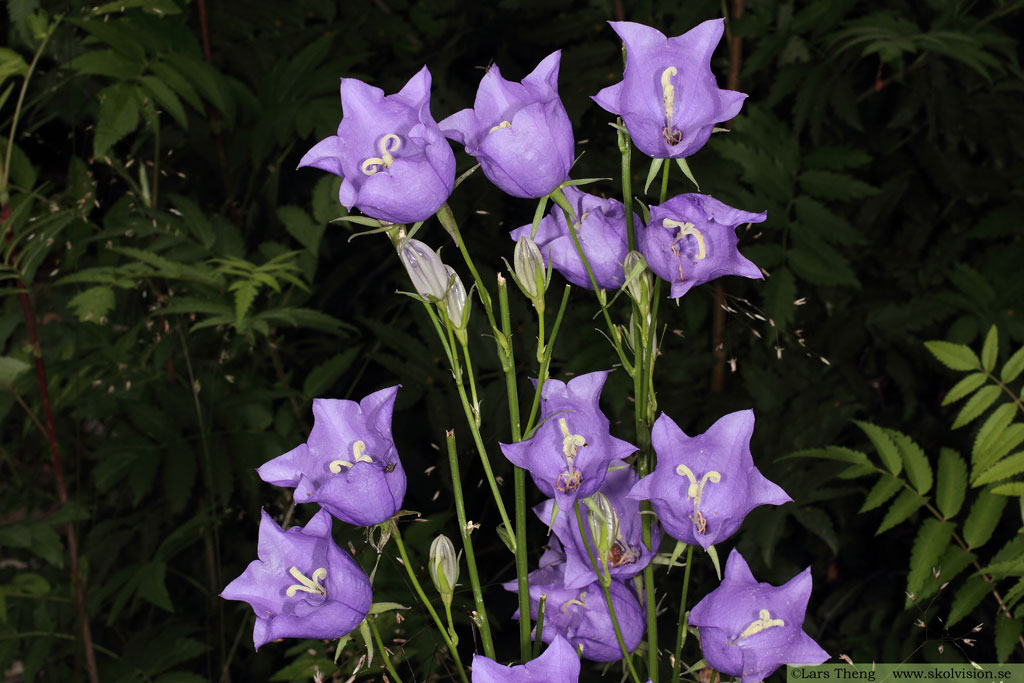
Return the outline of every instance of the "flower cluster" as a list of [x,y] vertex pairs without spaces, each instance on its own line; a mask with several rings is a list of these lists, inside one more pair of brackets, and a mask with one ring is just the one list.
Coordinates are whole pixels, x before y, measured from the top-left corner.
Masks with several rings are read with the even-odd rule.
[[[737,226],[764,221],[767,214],[742,211],[703,194],[680,194],[645,209],[646,224],[620,201],[580,191],[570,176],[574,158],[573,130],[557,90],[561,53],[556,50],[519,83],[506,80],[494,65],[482,77],[473,106],[436,122],[430,111],[430,74],[425,66],[397,93],[389,95],[354,78],[341,79],[342,118],[336,134],[317,143],[299,162],[342,176],[339,201],[380,222],[433,322],[462,390],[457,338],[468,361],[467,328],[471,306],[459,274],[429,245],[412,236],[433,214],[465,252],[447,200],[455,185],[455,157],[446,138],[462,145],[489,181],[513,197],[541,199],[534,222],[514,229],[514,279],[542,317],[551,268],[577,287],[596,290],[603,309],[606,291],[624,287],[645,316],[654,275],[669,283],[671,299],[683,296],[693,287],[728,274],[761,279],[761,270],[738,252]],[[757,470],[749,447],[755,419],[750,409],[723,416],[702,434],[690,437],[664,412],[654,423],[650,440],[657,465],[641,479],[634,470],[636,446],[615,436],[599,402],[609,371],[584,373],[566,382],[547,378],[545,364],[535,383],[540,417],[523,440],[499,445],[506,460],[529,473],[546,500],[533,510],[553,535],[537,569],[526,577],[520,620],[543,618],[544,655],[511,669],[485,657],[473,657],[473,681],[577,681],[582,657],[603,663],[623,659],[640,645],[648,618],[634,578],[655,562],[663,534],[704,550],[731,537],[753,507],[788,503],[791,497]],[[356,629],[371,608],[371,580],[331,539],[331,519],[365,527],[388,522],[400,511],[407,480],[391,434],[396,386],[355,401],[319,399],[313,401],[314,425],[307,441],[257,469],[264,482],[294,489],[294,501],[322,506],[306,527],[283,530],[265,513],[260,527],[259,558],[222,592],[225,598],[250,602],[256,615],[255,646],[280,637],[335,638]],[[712,19],[672,39],[649,27],[627,22],[610,23],[627,48],[623,80],[592,97],[597,104],[620,117],[631,141],[653,159],[684,159],[704,146],[717,124],[738,114],[746,95],[718,88],[709,58],[723,34],[724,21]],[[739,553],[731,552],[723,582],[691,611],[708,664],[747,683],[762,679],[784,663],[819,663],[829,656],[801,630],[810,588],[809,569],[780,588],[756,582]],[[450,607],[459,575],[459,555],[450,539],[438,536],[431,547],[428,571],[449,616],[449,651],[459,662]],[[466,255],[492,326],[494,310],[476,269]],[[656,321],[637,322],[639,334],[655,334]],[[467,405],[467,417],[479,427],[479,405]],[[522,591],[521,579],[503,584],[508,591]],[[508,335],[492,328],[500,350]],[[643,518],[641,504],[653,508],[656,518]],[[478,581],[468,543],[471,581]],[[654,402],[643,420],[654,421]],[[642,371],[622,361],[632,375]],[[549,198],[554,209],[541,215]]]

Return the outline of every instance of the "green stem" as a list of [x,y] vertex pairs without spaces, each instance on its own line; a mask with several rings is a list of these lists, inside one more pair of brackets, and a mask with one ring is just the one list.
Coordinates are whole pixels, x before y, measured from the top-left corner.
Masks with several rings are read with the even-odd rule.
[[686,605],[691,569],[693,549],[693,545],[688,545],[687,549],[685,570],[680,605],[678,613],[677,632],[673,664],[672,683],[679,683],[680,679],[681,659],[683,647],[686,641],[688,620],[689,615],[686,611]]
[[632,204],[631,175],[631,140],[629,135],[623,127],[620,118],[616,128],[618,145],[621,156],[621,167],[623,200],[628,246],[629,251],[635,250],[636,241],[634,231]]
[[367,623],[383,659],[386,667],[396,683],[404,683],[398,674],[390,660],[387,650],[384,645],[376,624],[376,617],[370,615],[367,619]]
[[[527,515],[526,510],[526,469],[515,467],[514,472],[516,567],[519,609],[521,615],[529,615],[529,600],[526,534]],[[509,413],[513,442],[519,442],[522,438],[517,383],[511,343],[507,355],[502,356],[502,366],[505,377]],[[507,288],[507,281],[499,273],[498,280],[498,293],[502,332],[506,340],[511,340],[511,327]],[[520,657],[523,662],[529,661],[531,652],[530,633],[530,620],[521,618],[519,622]]]
[[402,562],[413,585],[415,591],[436,625],[456,665],[459,676],[462,683],[468,683],[464,668],[457,650],[454,646],[448,632],[424,591],[412,568],[400,531],[396,522],[392,519],[392,535],[396,542]]
[[670,160],[667,158],[663,164],[660,198],[659,203],[663,203],[666,201],[667,195],[669,172],[671,165]]
[[574,501],[574,508],[578,526],[589,558],[602,589],[613,625],[617,641],[623,653],[625,661],[635,683],[642,683],[634,667],[631,654],[625,644],[618,621],[609,589],[610,579],[606,571],[602,572],[598,567],[597,561],[588,539],[587,530],[580,510],[579,501]]
[[538,615],[536,627],[536,633],[532,650],[532,658],[538,657],[540,653],[539,651],[541,646],[545,614],[547,597],[546,594],[541,594],[539,598],[538,611]]
[[603,291],[598,285],[586,255],[581,246],[578,238],[576,218],[572,208],[561,188],[556,188],[549,196],[562,209],[575,248],[583,263],[589,279],[597,298],[610,335],[610,339],[619,357],[620,362],[631,376],[634,370],[623,349],[620,330],[614,325],[608,311],[606,298]]
[[539,404],[544,383],[547,379],[554,342],[559,330],[564,313],[566,309],[571,289],[571,286],[567,284],[564,289],[559,309],[550,336],[545,347],[538,374],[538,379],[530,414],[524,433],[530,435],[539,411]]
[[479,619],[479,625],[485,653],[491,660],[495,658],[492,636],[490,631],[489,622],[482,593],[471,535],[471,529],[466,518],[465,506],[455,442],[454,431],[449,431],[446,436],[447,440],[447,446],[456,511],[466,559],[474,601]]

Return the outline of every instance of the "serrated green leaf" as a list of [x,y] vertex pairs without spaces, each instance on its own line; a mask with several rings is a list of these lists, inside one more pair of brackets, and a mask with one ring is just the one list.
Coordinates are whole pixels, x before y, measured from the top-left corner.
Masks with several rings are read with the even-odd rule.
[[0,81],[12,76],[19,76],[24,74],[28,71],[28,66],[23,57],[15,51],[5,47],[0,47]]
[[[859,282],[847,259],[827,245],[819,245],[814,249],[802,246],[787,250],[786,255],[788,264],[797,276],[813,284],[823,286],[847,286],[860,287]],[[825,260],[822,255],[830,251],[833,257],[829,260]]]
[[977,372],[966,376],[957,383],[947,394],[943,400],[942,405],[944,406],[957,401],[965,397],[983,385],[987,379],[985,373]]
[[98,158],[104,157],[112,146],[124,137],[135,130],[138,124],[139,110],[136,88],[126,83],[117,83],[101,90],[97,95],[100,102],[94,133],[93,148],[93,155]]
[[1002,368],[1000,374],[1000,378],[1003,383],[1009,383],[1016,379],[1019,374],[1024,370],[1024,347],[1021,347],[1009,358]]
[[983,345],[981,357],[982,366],[985,371],[990,373],[994,370],[998,353],[998,333],[996,325],[992,325],[986,336]]
[[992,585],[983,579],[981,575],[976,574],[969,577],[964,584],[957,592],[954,598],[946,624],[947,629],[951,627],[970,614],[973,610],[992,589]]
[[943,448],[940,453],[936,491],[936,503],[942,515],[947,519],[954,517],[959,511],[964,500],[967,488],[967,467],[962,457],[951,449]]
[[165,583],[166,565],[158,560],[144,564],[140,567],[137,574],[138,588],[138,596],[169,612],[174,612],[173,603]]
[[1008,608],[1012,609],[1024,594],[1024,576],[1018,580],[1018,581],[1004,596],[1004,601]]
[[303,387],[303,397],[308,400],[321,396],[326,391],[334,384],[343,373],[347,371],[358,354],[362,347],[357,345],[348,348],[312,370],[306,378]]
[[242,330],[246,329],[245,320],[247,314],[258,293],[258,286],[252,281],[246,280],[233,283],[232,288],[234,291],[234,304],[235,326],[238,330]]
[[19,359],[7,356],[0,356],[0,381],[9,386],[13,385],[18,376],[30,369],[31,365],[28,363]]
[[906,473],[911,483],[920,494],[926,494],[931,487],[933,482],[933,473],[928,459],[920,447],[911,439],[901,432],[891,429],[885,430],[896,444],[900,452]]
[[820,170],[806,170],[797,177],[801,187],[805,192],[813,197],[829,200],[848,200],[864,198],[878,193],[878,189],[849,175],[832,171]]
[[817,507],[811,507],[797,506],[791,512],[795,519],[811,533],[819,537],[835,555],[839,553],[839,540],[830,517],[825,511]]
[[937,570],[939,558],[946,552],[954,531],[954,524],[947,522],[943,522],[933,518],[922,521],[911,551],[910,566],[907,581],[907,593],[917,593],[924,585],[927,578],[933,575],[933,571]]
[[973,504],[963,526],[963,537],[969,548],[974,549],[982,546],[989,540],[1002,515],[1008,499],[1003,496],[997,495],[987,490],[983,490]]
[[113,289],[108,286],[95,286],[81,292],[68,301],[68,306],[73,310],[79,321],[100,324],[102,319],[114,308],[115,302]]
[[903,464],[899,449],[886,431],[882,428],[870,423],[855,420],[855,422],[869,438],[875,447],[883,463],[895,477],[902,471]]
[[972,452],[972,467],[977,468],[980,463],[988,464],[993,461],[992,457],[987,457],[1001,440],[1006,430],[1016,415],[1016,406],[1012,403],[1004,403],[995,408],[982,424],[976,436]]
[[890,529],[908,518],[920,507],[928,500],[912,491],[904,490],[896,499],[890,507],[887,513],[875,535],[879,535]]
[[150,70],[162,81],[196,110],[200,112],[204,111],[201,99],[193,87],[177,68],[168,63],[161,61],[153,61],[148,65]]
[[1024,627],[1020,619],[1011,619],[1001,612],[996,615],[995,635],[996,658],[999,663],[1006,662],[1017,646]]
[[879,469],[873,465],[850,465],[835,475],[837,478],[844,479],[855,479],[879,473]]
[[796,294],[796,282],[793,274],[786,266],[771,272],[764,289],[765,311],[780,332],[785,331],[794,317]]
[[278,217],[284,225],[289,234],[293,237],[315,257],[317,256],[321,240],[326,226],[323,224],[314,222],[304,210],[295,206],[280,206],[277,212]]
[[1014,482],[999,485],[992,488],[992,493],[998,495],[1011,497],[1024,496],[1024,482]]
[[998,397],[1001,389],[993,384],[982,388],[970,398],[961,410],[950,429],[957,429],[968,424],[981,415]]
[[1024,441],[1024,423],[1013,423],[1003,431],[1001,435],[981,454],[978,461],[972,465],[976,474],[992,466]]
[[999,562],[994,562],[980,569],[979,573],[986,574],[994,578],[1003,578],[1009,576],[1020,576],[1024,575],[1024,555],[1010,560],[1006,560]]
[[964,550],[957,543],[952,543],[947,546],[946,550],[937,562],[938,577],[933,574],[929,574],[921,588],[917,592],[916,601],[919,605],[923,600],[935,594],[946,584],[955,578],[976,559],[976,555]]
[[803,156],[804,166],[810,169],[839,170],[845,168],[862,166],[872,161],[872,156],[863,150],[842,146],[820,146]]
[[832,460],[849,463],[855,465],[860,465],[874,467],[871,463],[867,455],[862,452],[842,447],[832,446],[819,449],[808,449],[794,452],[781,457],[779,460],[783,460],[795,458],[816,458]]
[[147,75],[141,77],[140,81],[145,92],[184,129],[188,131],[188,120],[183,106],[177,94],[172,90],[160,79],[154,76]]
[[903,481],[885,472],[879,479],[868,494],[862,507],[860,508],[859,513],[863,513],[879,507],[896,495],[903,487]]
[[111,49],[89,51],[72,59],[68,65],[82,75],[98,75],[125,81],[130,80],[138,74],[140,68],[139,64],[128,59],[124,56]]
[[952,370],[963,371],[981,370],[980,361],[976,355],[968,346],[944,341],[927,341],[925,346],[938,360]]

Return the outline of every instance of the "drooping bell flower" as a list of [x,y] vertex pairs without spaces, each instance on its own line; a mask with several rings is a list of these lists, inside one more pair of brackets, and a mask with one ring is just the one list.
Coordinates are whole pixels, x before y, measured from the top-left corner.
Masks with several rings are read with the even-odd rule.
[[[642,521],[639,501],[626,496],[637,481],[636,473],[626,463],[613,463],[598,493],[604,495],[610,503],[615,515],[615,536],[607,553],[609,575],[616,579],[625,580],[641,572],[655,556],[661,540],[661,528],[656,520],[651,527],[652,551],[642,541]],[[548,524],[564,548],[566,559],[564,579],[567,588],[580,588],[598,580],[587,552],[574,510],[560,510],[551,524],[554,501],[549,499],[533,509],[543,523]],[[592,553],[598,553],[598,541],[589,530],[592,511],[581,502],[580,508]],[[599,569],[601,565],[600,559],[595,555]]]
[[706,548],[727,538],[737,530],[746,515],[758,505],[779,505],[792,500],[781,488],[764,477],[754,465],[749,445],[754,426],[753,410],[743,410],[723,416],[704,433],[694,437],[687,436],[670,417],[662,412],[652,428],[652,442],[657,458],[655,470],[632,487],[627,497],[637,500],[649,500],[666,531],[678,540]]
[[390,95],[357,79],[341,78],[341,99],[343,115],[336,135],[325,138],[308,151],[300,161],[299,167],[312,166],[343,177],[338,199],[348,210],[354,206],[370,217],[395,223],[411,223],[425,220],[437,212],[454,189],[455,161],[451,148],[431,114],[429,106],[431,75],[425,66],[398,93]]
[[764,222],[767,213],[751,213],[732,208],[709,196],[694,193],[676,196],[659,205],[651,207],[651,223],[638,234],[639,247],[652,271],[671,284],[670,298],[678,298],[695,286],[725,275],[738,275],[749,278],[762,279],[763,275],[758,267],[740,254],[737,248],[738,240],[735,229],[739,224]]
[[529,470],[536,485],[546,496],[554,498],[562,511],[572,511],[573,501],[585,498],[596,492],[603,483],[609,462],[627,457],[637,449],[634,445],[610,435],[610,423],[599,408],[599,397],[609,371],[599,371],[578,376],[566,383],[551,378],[544,383],[541,395],[541,426],[529,440],[500,445],[504,456],[516,466]]
[[332,517],[323,508],[303,527],[293,527],[285,531],[263,510],[259,528],[258,557],[220,593],[220,598],[248,602],[257,616],[253,636],[256,650],[266,643],[281,638],[337,639],[357,628],[371,608],[372,594],[369,579],[348,553],[340,549],[331,538]]
[[441,129],[446,136],[464,145],[467,153],[475,157],[489,180],[509,195],[522,198],[537,198],[547,195],[567,179],[574,157],[574,143],[571,124],[557,91],[560,50],[546,57],[520,84],[504,80],[497,65],[492,65],[481,80],[472,109],[461,110],[440,122]]
[[[565,562],[559,561],[541,567],[528,575],[531,619],[538,618],[540,595],[546,595],[544,623],[541,637],[544,642],[550,643],[560,634],[574,647],[583,646],[582,656],[592,661],[604,662],[617,661],[624,657],[617,640],[605,597],[599,583],[595,582],[581,588],[566,588],[564,580]],[[644,613],[639,601],[627,584],[613,579],[609,587],[618,622],[627,650],[631,652],[640,644],[645,628]],[[542,561],[550,561],[560,554],[557,546],[547,551]],[[518,592],[518,583],[510,580],[502,586],[510,592]],[[518,610],[513,615],[514,620],[520,618]]]
[[756,581],[742,556],[735,549],[729,555],[722,583],[691,610],[689,623],[698,627],[701,649],[709,666],[729,676],[742,676],[742,683],[756,683],[765,679],[782,665],[818,665],[828,660],[829,656],[802,628],[813,582],[809,567],[785,584],[778,587]]
[[580,661],[571,644],[562,636],[556,635],[549,646],[540,656],[519,666],[506,667],[484,656],[478,654],[474,655],[472,665],[472,683],[578,683],[580,671]]
[[391,420],[398,385],[369,394],[359,402],[334,399],[313,399],[314,424],[307,442],[261,466],[257,471],[264,481],[279,486],[295,488],[294,499],[297,503],[315,502],[320,504],[338,519],[357,526],[370,526],[388,520],[400,509],[406,488],[406,477],[392,438]]
[[[599,287],[610,290],[618,289],[625,280],[623,265],[628,250],[622,203],[614,199],[606,199],[585,193],[569,185],[562,190],[575,211],[577,222],[576,231],[578,239]],[[539,223],[535,241],[546,261],[550,264],[571,283],[586,289],[593,289],[584,265],[574,244],[562,209],[556,206]],[[512,231],[509,235],[515,240],[530,236],[533,224],[527,224]],[[643,224],[634,212],[634,224],[638,234]]]
[[654,28],[631,22],[608,22],[626,45],[626,64],[622,82],[601,90],[593,99],[604,109],[621,117],[634,142],[643,153],[655,158],[680,158],[692,155],[706,143],[716,123],[730,120],[738,113],[747,94],[718,88],[709,61],[723,33],[724,19],[704,21],[683,35],[669,38]]

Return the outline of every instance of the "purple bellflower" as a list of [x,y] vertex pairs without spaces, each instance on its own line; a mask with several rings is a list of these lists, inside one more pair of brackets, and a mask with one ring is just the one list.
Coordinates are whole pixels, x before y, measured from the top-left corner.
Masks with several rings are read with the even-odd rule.
[[254,561],[220,593],[220,598],[249,602],[257,617],[253,636],[256,649],[270,641],[285,637],[324,639],[339,638],[359,627],[371,606],[372,592],[368,577],[347,552],[341,550],[331,539],[332,517],[322,508],[305,526],[282,530],[267,513],[263,510],[259,529],[258,560]]
[[573,161],[574,143],[571,124],[557,92],[557,81],[560,62],[560,50],[546,57],[521,83],[505,81],[496,65],[490,67],[480,82],[473,108],[461,110],[440,122],[441,129],[446,136],[464,145],[467,152],[478,160],[485,175],[491,182],[510,195],[522,198],[537,198],[547,195],[567,179]]
[[472,666],[472,683],[578,683],[581,665],[575,651],[568,641],[560,635],[556,635],[547,649],[538,657],[520,666],[506,667],[484,656],[474,655]]
[[608,22],[626,45],[627,61],[622,81],[599,92],[593,99],[602,108],[621,117],[634,142],[643,153],[655,158],[680,158],[692,155],[707,142],[716,123],[730,120],[738,114],[746,94],[719,88],[710,67],[710,59],[723,33],[724,19],[704,21],[683,35],[669,38],[654,28],[631,22]]
[[[661,539],[661,526],[655,521],[651,528],[652,550],[648,550],[642,539],[642,524],[639,501],[626,496],[637,481],[637,476],[631,468],[623,463],[614,463],[608,469],[605,480],[599,491],[607,497],[616,515],[617,536],[611,546],[608,559],[609,574],[616,579],[625,580],[641,572],[654,558]],[[551,528],[565,550],[566,560],[564,579],[566,588],[581,588],[597,580],[573,510],[559,510]],[[533,509],[544,524],[550,524],[555,502],[550,499]],[[581,514],[584,520],[584,527],[588,529],[588,542],[592,551],[596,552],[596,541],[589,532],[590,509],[581,504]]]
[[762,273],[756,265],[741,255],[737,249],[738,239],[734,230],[739,224],[764,222],[767,213],[750,213],[732,208],[709,196],[693,193],[676,196],[657,206],[651,206],[651,223],[638,234],[639,247],[652,271],[671,284],[670,298],[678,298],[695,286],[725,275],[738,275],[749,278],[762,279]]
[[812,585],[809,567],[784,585],[778,587],[756,581],[742,556],[734,549],[729,555],[722,583],[695,606],[690,615],[690,623],[698,627],[701,648],[708,664],[718,671],[733,676],[742,676],[742,683],[755,683],[763,680],[783,664],[798,665],[816,665],[825,662],[830,656],[802,628]]
[[634,445],[610,435],[610,423],[599,408],[599,397],[609,371],[598,371],[574,377],[568,384],[549,378],[543,385],[541,399],[541,426],[529,440],[500,445],[504,456],[515,465],[530,471],[535,483],[546,496],[554,498],[561,511],[572,514],[574,500],[588,497],[597,491],[604,481],[608,465],[611,461],[624,458],[636,450]]
[[633,486],[627,497],[639,500],[649,500],[666,531],[678,540],[706,548],[727,538],[739,528],[744,517],[755,507],[766,504],[779,505],[792,500],[781,488],[764,477],[754,466],[749,446],[754,426],[753,410],[745,410],[724,415],[704,433],[694,437],[688,436],[663,412],[652,427],[652,443],[658,459],[655,470]]
[[431,79],[429,70],[425,67],[410,79],[400,92],[390,95],[357,79],[341,78],[341,100],[344,115],[338,127],[337,135],[325,138],[308,151],[300,161],[299,167],[312,166],[343,177],[338,199],[347,208],[357,207],[368,216],[393,223],[411,223],[425,220],[437,212],[454,189],[455,159],[451,148],[431,114],[429,106]]
[[[546,595],[544,626],[541,639],[549,644],[559,635],[565,637],[573,647],[583,646],[583,657],[592,661],[605,662],[617,661],[624,657],[615,635],[614,628],[600,584],[595,582],[580,588],[566,588],[564,580],[564,557],[556,540],[552,538],[552,546],[541,558],[541,567],[528,575],[531,617],[534,621],[538,618],[540,595]],[[631,653],[639,644],[645,630],[644,612],[636,596],[625,583],[612,579],[609,589],[624,643]],[[502,586],[510,592],[517,592],[517,581],[509,581]],[[518,610],[513,615],[514,620],[520,618]]]
[[388,520],[400,509],[406,488],[406,477],[391,435],[391,421],[398,385],[369,394],[358,403],[349,400],[313,399],[314,425],[307,442],[263,465],[256,471],[264,481],[279,486],[295,488],[294,499],[297,503],[317,502],[338,519],[357,526],[370,526]]
[[[625,280],[623,265],[628,249],[624,221],[624,208],[621,202],[588,194],[570,186],[562,191],[574,209],[578,223],[576,229],[578,239],[599,287],[611,290],[618,289]],[[574,285],[587,289],[593,289],[584,265],[575,247],[562,209],[556,206],[541,220],[534,240],[548,263]],[[531,234],[533,224],[527,224],[509,233],[515,241]],[[634,223],[638,234],[643,224],[634,212]]]

